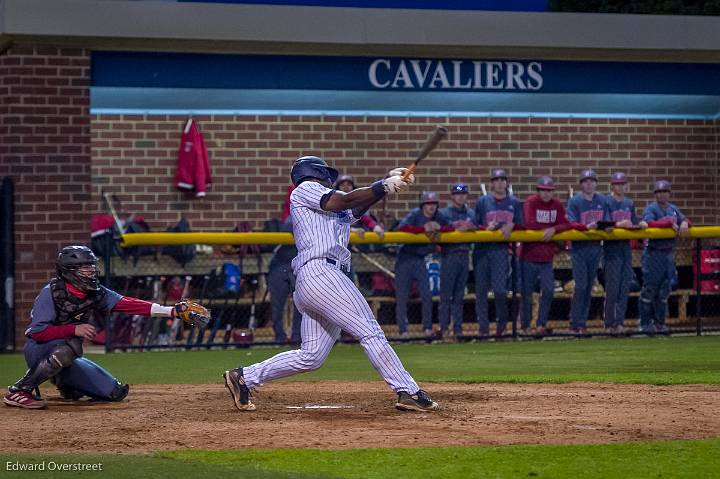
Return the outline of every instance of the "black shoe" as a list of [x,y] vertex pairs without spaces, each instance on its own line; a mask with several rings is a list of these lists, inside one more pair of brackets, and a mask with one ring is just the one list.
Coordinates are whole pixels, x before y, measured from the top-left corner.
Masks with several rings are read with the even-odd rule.
[[72,388],[63,386],[64,387],[58,387],[58,391],[60,392],[61,397],[65,400],[73,401],[77,401],[81,399],[84,395],[84,394]]
[[227,389],[229,390],[237,409],[243,411],[252,411],[256,409],[255,405],[250,400],[250,389],[246,386],[243,375],[242,368],[239,368],[227,371],[223,375]]
[[396,408],[400,410],[413,411],[435,411],[439,409],[439,405],[430,398],[428,393],[421,389],[413,395],[406,392],[399,392]]

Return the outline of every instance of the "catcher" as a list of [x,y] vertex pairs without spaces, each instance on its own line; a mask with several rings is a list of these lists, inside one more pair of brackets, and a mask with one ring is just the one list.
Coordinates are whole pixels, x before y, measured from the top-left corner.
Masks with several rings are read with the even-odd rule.
[[83,356],[83,339],[93,339],[96,331],[92,323],[98,318],[108,318],[111,312],[148,316],[178,317],[191,324],[208,324],[210,315],[206,308],[189,300],[183,300],[172,306],[165,306],[121,295],[100,285],[98,279],[97,258],[87,246],[75,246],[63,247],[56,260],[57,275],[40,292],[36,298],[31,313],[31,322],[25,333],[28,338],[24,347],[24,354],[29,369],[24,376],[9,388],[3,399],[5,405],[31,409],[41,409],[46,407],[46,403],[40,396],[38,386],[49,379],[55,384],[63,398],[76,401],[85,396],[98,401],[122,401],[127,395],[130,387],[123,384],[102,367]]

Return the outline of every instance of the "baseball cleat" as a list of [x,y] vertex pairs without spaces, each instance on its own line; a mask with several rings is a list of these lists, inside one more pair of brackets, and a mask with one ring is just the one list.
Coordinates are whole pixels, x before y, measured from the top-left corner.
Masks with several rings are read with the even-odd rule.
[[229,390],[237,409],[243,411],[252,411],[256,409],[255,405],[250,400],[250,389],[246,386],[241,368],[231,370],[226,371],[223,375],[227,389]]
[[422,412],[427,411],[435,411],[439,409],[439,405],[430,398],[427,392],[421,389],[413,395],[406,392],[399,392],[396,408],[400,410],[411,411],[418,411]]
[[9,390],[3,398],[3,402],[8,406],[30,409],[44,409],[47,405],[44,400],[38,400],[33,397],[32,393],[26,391],[18,390],[13,391]]

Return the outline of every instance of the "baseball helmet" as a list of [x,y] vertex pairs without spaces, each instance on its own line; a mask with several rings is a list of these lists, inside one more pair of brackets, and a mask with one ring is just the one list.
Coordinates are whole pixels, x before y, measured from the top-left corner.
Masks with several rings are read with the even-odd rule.
[[420,204],[421,206],[425,204],[432,203],[439,203],[439,199],[437,193],[435,192],[422,192]]
[[550,176],[542,176],[537,180],[536,187],[537,190],[547,190],[551,191],[555,190],[555,188],[553,180]]
[[327,163],[321,158],[314,156],[303,156],[294,161],[291,171],[291,179],[294,186],[297,186],[307,179],[317,179],[323,181],[327,181],[331,184],[334,184],[338,177],[338,172],[336,169],[329,167]]
[[508,176],[505,170],[500,168],[495,168],[497,169],[492,169],[491,172],[490,177],[491,181],[495,179],[501,178],[508,179]]
[[665,180],[659,180],[655,182],[654,193],[655,191],[655,193],[659,191],[671,191],[671,185],[669,181]]
[[[64,279],[83,292],[98,291],[100,288],[97,270],[97,264],[98,260],[92,250],[86,246],[79,245],[65,246],[60,252],[56,260],[56,267],[58,278]],[[93,273],[80,272],[81,267],[86,267],[93,266]]]
[[356,186],[353,177],[350,175],[340,175],[334,183],[333,187],[335,188],[339,187],[340,183],[347,182],[351,183],[353,190]]
[[587,170],[583,170],[579,178],[579,182],[582,183],[584,180],[591,179],[597,182],[598,180],[597,174],[591,169],[585,169]]
[[612,174],[610,183],[613,184],[626,184],[627,180],[626,176],[624,172],[616,172]]
[[451,190],[451,194],[469,193],[469,188],[467,184],[463,183],[457,183],[452,186]]

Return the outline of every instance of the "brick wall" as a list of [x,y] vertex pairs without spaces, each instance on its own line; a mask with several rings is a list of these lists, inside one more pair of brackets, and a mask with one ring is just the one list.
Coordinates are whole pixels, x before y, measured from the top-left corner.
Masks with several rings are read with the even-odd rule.
[[92,117],[93,191],[96,208],[101,210],[100,187],[117,193],[131,211],[144,214],[154,229],[163,229],[185,214],[194,230],[221,231],[231,229],[238,220],[250,220],[260,225],[263,220],[279,214],[289,181],[289,166],[301,154],[318,154],[342,172],[353,174],[361,185],[369,183],[392,167],[406,165],[437,123],[449,124],[450,138],[419,166],[418,185],[410,192],[388,200],[388,210],[400,216],[415,204],[419,191],[428,190],[442,191],[442,201],[449,200],[449,184],[462,179],[471,185],[471,202],[493,166],[507,168],[516,194],[524,197],[534,189],[535,177],[551,173],[559,187],[560,198],[567,199],[567,185],[576,186],[578,172],[587,167],[595,168],[601,179],[600,189],[605,191],[611,170],[624,170],[632,183],[631,194],[642,208],[652,197],[652,182],[657,178],[669,178],[674,184],[674,200],[698,225],[719,223],[717,194],[718,160],[717,141],[719,124],[711,121],[665,120],[498,118],[451,118],[244,116],[196,117],[206,141],[215,183],[206,198],[198,200],[172,188],[179,138],[187,117],[161,116],[100,115]]
[[180,116],[89,115],[89,51],[34,45],[15,45],[0,56],[0,175],[11,175],[16,182],[16,303],[19,344],[34,296],[51,274],[56,252],[64,244],[87,241],[90,213],[104,210],[99,189],[117,192],[129,210],[146,216],[154,230],[162,230],[185,214],[195,230],[225,231],[244,219],[260,225],[263,220],[279,214],[289,181],[289,165],[300,154],[319,154],[342,171],[353,174],[360,184],[371,182],[392,167],[407,164],[436,123],[449,124],[450,138],[422,164],[414,191],[389,200],[387,210],[399,217],[415,204],[420,191],[430,189],[442,192],[442,201],[448,200],[448,184],[461,179],[470,183],[474,197],[492,166],[508,168],[517,194],[526,196],[536,176],[551,173],[559,184],[562,200],[581,169],[592,165],[605,181],[612,169],[624,169],[633,181],[633,195],[642,207],[650,198],[650,183],[657,177],[666,177],[675,183],[675,200],[697,224],[719,224],[718,202],[720,122],[645,120],[350,117],[238,116],[197,117],[210,153],[214,184],[206,199],[199,200],[175,190],[172,183],[180,132],[187,118]]
[[10,175],[15,182],[16,240],[16,339],[22,344],[22,332],[27,322],[32,303],[40,287],[46,283],[59,248],[67,243],[86,240],[89,217],[90,165],[89,66],[89,51],[41,46],[16,45],[0,55],[0,176]]

